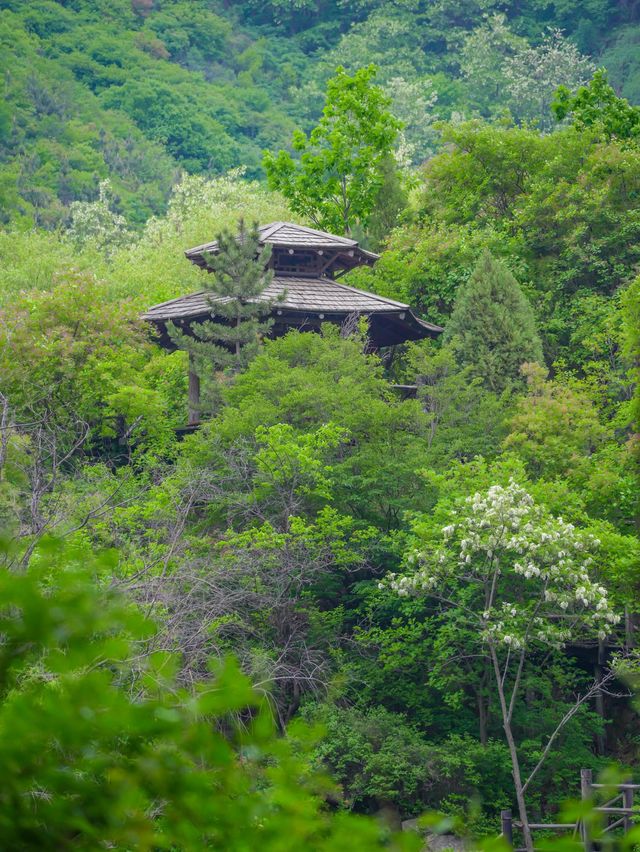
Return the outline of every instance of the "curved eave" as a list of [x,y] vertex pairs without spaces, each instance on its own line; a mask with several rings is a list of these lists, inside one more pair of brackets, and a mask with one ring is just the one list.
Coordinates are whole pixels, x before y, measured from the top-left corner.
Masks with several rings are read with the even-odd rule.
[[[370,335],[377,346],[389,346],[398,345],[410,341],[416,341],[428,338],[435,338],[444,330],[440,327],[419,319],[410,309],[400,312],[378,313],[370,315]],[[401,319],[400,313],[405,314]]]
[[[377,348],[398,345],[406,342],[438,337],[443,328],[419,319],[410,309],[399,310],[362,312],[361,316],[366,316],[369,322],[369,337]],[[290,329],[309,330],[319,330],[324,322],[340,325],[353,313],[341,311],[309,311],[274,306],[271,312],[274,323],[274,330],[276,337]],[[176,348],[167,330],[167,323],[172,322],[189,335],[191,326],[212,319],[211,311],[199,311],[189,315],[185,314],[174,318],[151,316],[146,314],[142,317],[155,326],[158,333],[158,344],[171,352]]]

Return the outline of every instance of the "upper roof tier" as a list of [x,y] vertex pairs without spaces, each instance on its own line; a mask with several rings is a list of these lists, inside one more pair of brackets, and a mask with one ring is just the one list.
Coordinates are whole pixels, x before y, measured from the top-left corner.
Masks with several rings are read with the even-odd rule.
[[[351,269],[361,265],[372,265],[380,256],[361,248],[355,240],[292,223],[284,222],[274,222],[259,228],[260,244],[271,244],[273,251],[271,265],[279,274],[305,275],[305,265],[308,265],[308,274],[315,277],[319,274],[330,275]],[[218,241],[213,241],[184,251],[187,259],[201,268],[208,269],[206,254],[217,254],[219,250]],[[309,257],[306,264],[298,262],[306,259],[301,255],[305,250],[312,253],[313,257]],[[294,254],[298,263],[290,268],[289,260]]]

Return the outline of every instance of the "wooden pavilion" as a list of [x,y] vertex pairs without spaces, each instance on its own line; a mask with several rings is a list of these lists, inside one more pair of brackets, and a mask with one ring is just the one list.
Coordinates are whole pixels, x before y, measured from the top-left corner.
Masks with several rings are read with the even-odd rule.
[[[369,321],[369,336],[374,347],[379,348],[436,336],[442,331],[440,327],[419,318],[406,304],[348,286],[339,280],[346,272],[362,265],[372,266],[379,256],[361,248],[355,240],[286,222],[274,222],[259,229],[261,245],[269,244],[272,248],[268,265],[275,272],[272,281],[257,300],[269,302],[274,322],[270,333],[272,337],[281,336],[291,329],[319,331],[322,323],[329,322],[342,325],[349,316],[366,316]],[[175,348],[167,329],[167,323],[172,322],[188,335],[193,325],[216,318],[216,296],[205,290],[154,305],[142,317],[157,327],[160,345],[170,350]],[[207,256],[219,252],[216,241],[187,250],[184,254],[191,262],[208,271]],[[190,372],[190,423],[196,423],[200,388],[197,376]]]

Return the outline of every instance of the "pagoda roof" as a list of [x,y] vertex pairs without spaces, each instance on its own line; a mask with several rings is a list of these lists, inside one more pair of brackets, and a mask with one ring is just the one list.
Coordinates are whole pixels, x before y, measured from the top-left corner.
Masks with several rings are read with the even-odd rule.
[[[258,228],[260,243],[278,247],[303,250],[311,248],[320,251],[331,251],[350,259],[345,265],[351,267],[364,264],[371,265],[378,259],[379,255],[361,248],[356,240],[288,222],[273,222]],[[219,253],[218,240],[214,241],[186,250],[185,255],[188,260],[203,268],[208,268],[205,255]]]
[[[437,336],[443,329],[417,317],[407,304],[358,289],[328,278],[276,276],[254,301],[271,303],[271,315],[292,327],[307,327],[317,325],[319,321],[341,322],[351,314],[364,315],[370,318],[370,335],[377,346],[394,345],[405,341]],[[144,319],[157,325],[161,331],[164,344],[170,346],[165,324],[170,321],[180,325],[215,317],[215,304],[229,300],[217,297],[209,291],[201,291],[170,300],[154,306],[143,315]]]

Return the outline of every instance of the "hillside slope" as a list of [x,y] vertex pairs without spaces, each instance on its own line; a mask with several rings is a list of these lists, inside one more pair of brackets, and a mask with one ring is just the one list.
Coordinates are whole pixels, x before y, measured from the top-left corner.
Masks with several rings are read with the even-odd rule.
[[[54,228],[68,220],[71,201],[95,199],[101,179],[110,178],[121,211],[134,226],[165,209],[169,191],[180,172],[214,175],[242,165],[250,178],[261,176],[261,151],[286,145],[293,127],[314,122],[322,106],[324,84],[339,63],[351,69],[374,62],[380,67],[379,79],[394,100],[394,111],[406,123],[405,155],[415,166],[438,148],[433,121],[455,115],[495,117],[508,108],[516,119],[550,122],[544,92],[537,98],[545,65],[553,67],[557,82],[579,83],[595,64],[606,60],[616,87],[632,100],[640,99],[640,79],[638,9],[606,0],[558,3],[441,0],[437,3],[324,0],[286,0],[237,3],[195,0],[0,0],[0,39],[5,98],[0,108],[0,205],[2,220]],[[527,68],[540,63],[525,80],[502,77],[505,60]],[[551,27],[559,27],[565,33],[544,48]]]

